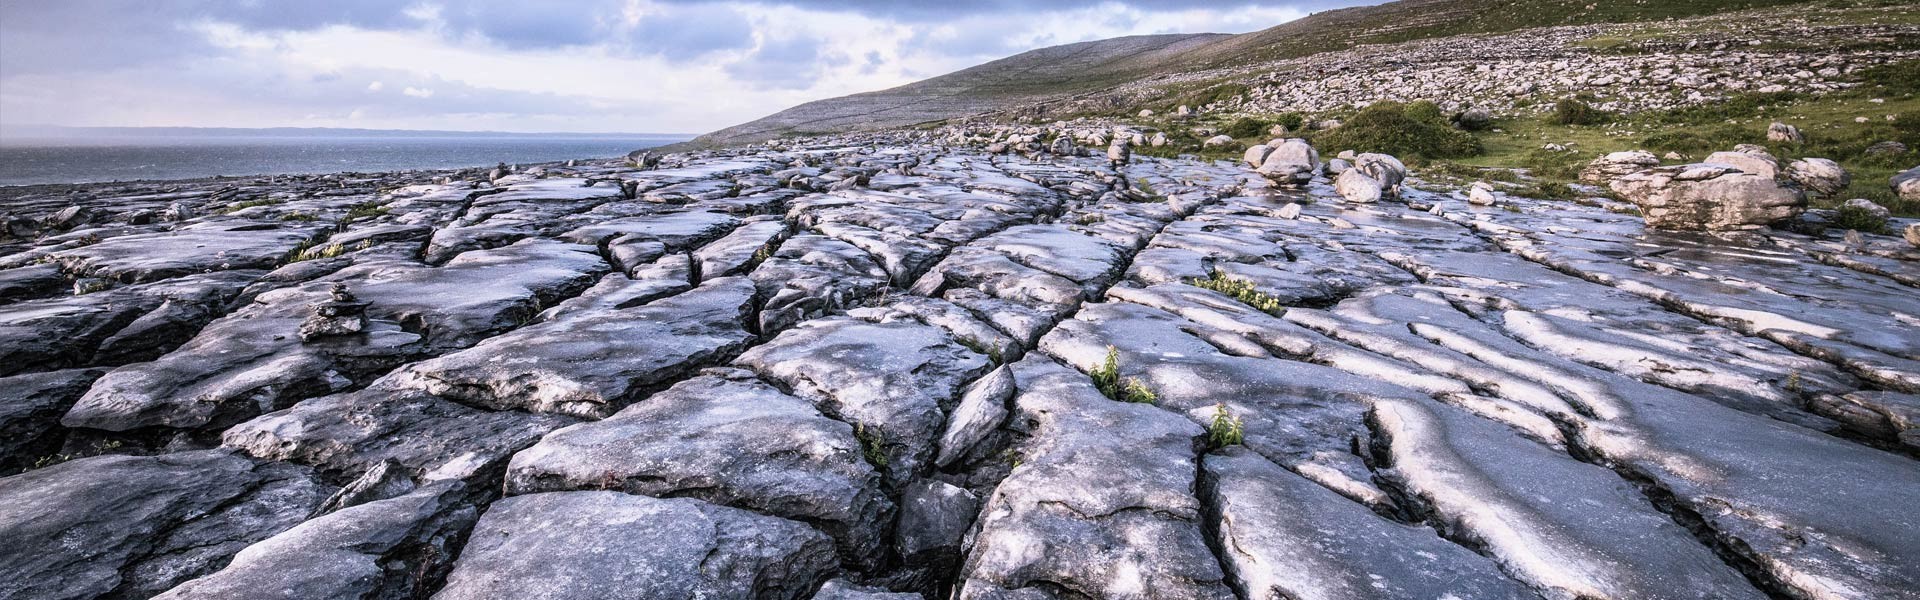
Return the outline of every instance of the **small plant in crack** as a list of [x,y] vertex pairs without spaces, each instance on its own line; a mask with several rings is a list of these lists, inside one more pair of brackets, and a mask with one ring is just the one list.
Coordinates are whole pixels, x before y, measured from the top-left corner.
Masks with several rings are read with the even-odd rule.
[[1215,414],[1208,428],[1208,442],[1211,447],[1217,449],[1232,445],[1243,445],[1244,433],[1242,420],[1231,413],[1224,403],[1218,403],[1215,408]]
[[1115,347],[1109,346],[1102,365],[1092,371],[1090,375],[1097,390],[1112,400],[1135,403],[1153,403],[1158,400],[1157,395],[1141,379],[1129,378],[1123,381],[1119,375],[1118,351]]
[[1194,286],[1222,293],[1252,307],[1274,316],[1279,316],[1285,313],[1286,307],[1276,298],[1258,290],[1251,281],[1228,276],[1217,269],[1212,269],[1207,278],[1192,278],[1189,283]]
[[883,441],[878,434],[869,432],[863,424],[855,424],[855,436],[860,445],[863,459],[875,468],[886,468],[890,462],[886,454]]
[[1803,384],[1800,372],[1796,370],[1789,373],[1784,383],[1784,387],[1788,392],[1800,393],[1803,389]]
[[993,365],[998,365],[1004,364],[1004,356],[1002,345],[988,343],[971,336],[960,336],[956,341],[973,352],[987,356]]

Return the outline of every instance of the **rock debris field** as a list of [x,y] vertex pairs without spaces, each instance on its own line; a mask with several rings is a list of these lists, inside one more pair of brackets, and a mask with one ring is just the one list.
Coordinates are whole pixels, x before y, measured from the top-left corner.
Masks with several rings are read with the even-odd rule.
[[1347,205],[1324,175],[1284,190],[1239,163],[995,155],[885,133],[671,157],[645,171],[610,161],[477,173],[351,175],[23,188],[6,191],[0,294],[0,598],[1434,598],[1675,599],[1920,598],[1920,253],[1896,236],[1819,237],[1769,230],[1723,235],[1650,232],[1638,216],[1580,204],[1407,188],[1398,200]]

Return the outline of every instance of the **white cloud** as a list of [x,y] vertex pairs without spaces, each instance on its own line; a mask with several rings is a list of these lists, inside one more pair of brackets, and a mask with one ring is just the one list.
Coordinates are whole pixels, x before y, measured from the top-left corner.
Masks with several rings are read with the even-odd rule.
[[490,14],[485,7],[428,1],[406,5],[402,19],[364,22],[330,21],[304,28],[252,25],[214,13],[174,25],[199,50],[147,65],[0,73],[0,118],[10,123],[52,123],[81,125],[324,126],[555,131],[700,132],[744,122],[806,101],[892,87],[1037,47],[1127,35],[1200,31],[1237,32],[1255,30],[1304,16],[1304,11],[1284,5],[1216,8],[1147,8],[1114,2],[1065,8],[957,8],[935,16],[889,16],[890,6],[871,12],[740,1],[684,5],[647,0],[611,0],[599,18],[588,12],[527,29],[520,14]]

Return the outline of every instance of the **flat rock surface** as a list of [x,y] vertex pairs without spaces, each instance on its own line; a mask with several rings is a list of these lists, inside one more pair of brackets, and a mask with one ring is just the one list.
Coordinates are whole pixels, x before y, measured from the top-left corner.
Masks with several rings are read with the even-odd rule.
[[[1241,163],[1139,157],[1124,166],[1070,151],[1142,132],[1092,119],[1043,126],[964,125],[668,155],[648,169],[608,160],[520,169],[273,177],[0,189],[13,228],[0,246],[0,597],[883,598],[1913,598],[1919,588],[1920,388],[1920,253],[1890,235],[1809,235],[1776,228],[1717,234],[1648,231],[1639,217],[1502,187],[1494,207],[1412,172],[1396,197],[1342,203],[1325,174],[1283,190]],[[1026,135],[1065,142],[1066,154],[1019,152]],[[130,206],[172,216],[116,217]]]

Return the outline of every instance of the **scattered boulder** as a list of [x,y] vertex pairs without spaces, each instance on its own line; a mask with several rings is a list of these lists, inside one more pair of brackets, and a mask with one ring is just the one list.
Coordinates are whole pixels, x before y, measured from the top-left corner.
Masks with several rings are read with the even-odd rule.
[[1889,178],[1890,186],[1898,198],[1910,202],[1920,202],[1920,166],[1915,168],[1900,172]]
[[1357,167],[1343,172],[1335,179],[1335,189],[1345,201],[1357,203],[1370,203],[1377,202],[1382,196],[1382,182],[1374,179]]
[[1320,158],[1316,150],[1303,139],[1289,139],[1276,146],[1257,169],[1259,174],[1281,185],[1299,185],[1310,181],[1321,166]]
[[1207,139],[1203,143],[1203,147],[1210,148],[1225,147],[1236,142],[1233,137],[1225,135],[1217,135]]
[[1906,241],[1910,244],[1916,247],[1920,247],[1920,223],[1910,223],[1905,228],[1903,234]]
[[1908,151],[1908,147],[1903,143],[1896,141],[1881,141],[1868,146],[1864,151],[1865,154],[1874,155],[1882,155],[1903,154]]
[[1772,142],[1797,144],[1805,142],[1805,137],[1796,126],[1775,122],[1768,127],[1767,139]]
[[1650,152],[1638,150],[1611,153],[1593,161],[1581,172],[1579,177],[1582,182],[1594,185],[1607,185],[1614,179],[1661,165],[1660,159]]
[[1348,159],[1340,158],[1335,158],[1328,160],[1324,166],[1325,173],[1330,177],[1336,177],[1353,166]]
[[1250,168],[1257,168],[1261,166],[1269,155],[1273,152],[1273,148],[1265,144],[1256,144],[1246,149],[1243,155],[1243,161],[1247,163]]
[[1407,169],[1403,163],[1391,155],[1375,153],[1363,153],[1356,156],[1353,161],[1354,168],[1366,173],[1368,177],[1379,183],[1385,196],[1398,197],[1401,184],[1407,176]]
[[1483,206],[1489,206],[1495,204],[1496,200],[1491,184],[1484,182],[1475,182],[1470,188],[1468,194],[1468,200],[1471,204]]
[[1111,164],[1118,166],[1123,166],[1131,162],[1132,152],[1132,142],[1130,138],[1121,137],[1112,141],[1107,150],[1107,156]]
[[1807,192],[1810,197],[1820,198],[1834,196],[1851,184],[1851,177],[1844,168],[1834,161],[1823,158],[1805,158],[1789,163],[1786,176]]
[[1611,189],[1639,207],[1649,227],[1674,230],[1721,231],[1762,228],[1772,223],[1794,217],[1805,210],[1805,197],[1799,191],[1781,186],[1771,178],[1723,164],[1703,163],[1656,168],[1618,178],[1610,185]]

